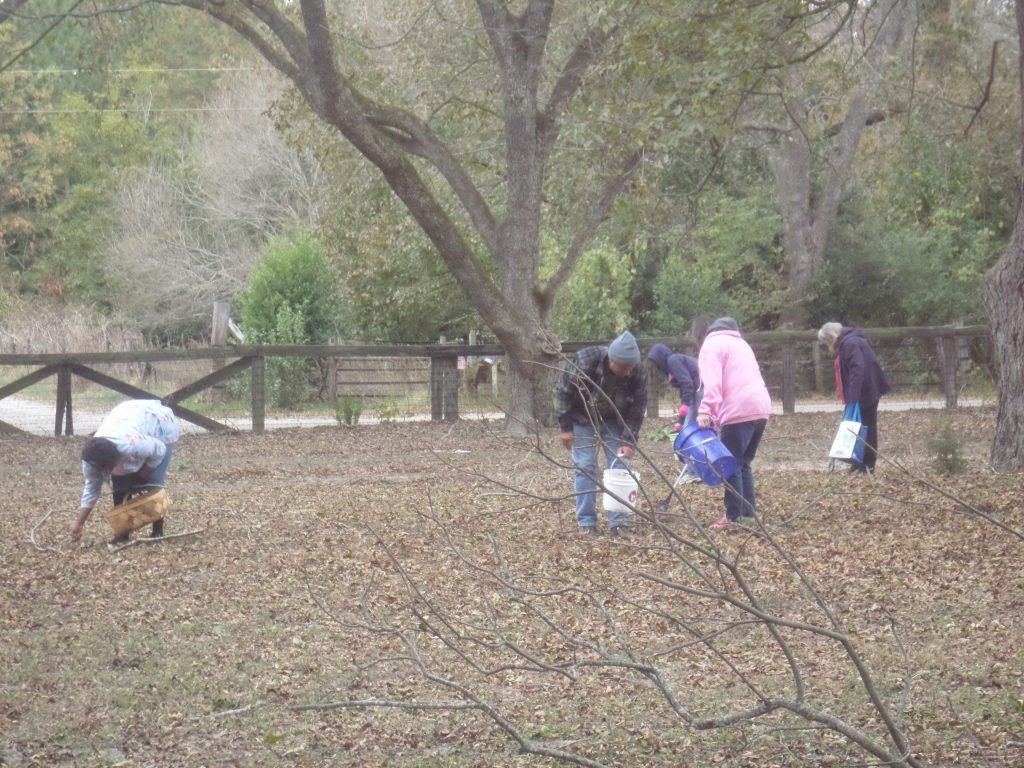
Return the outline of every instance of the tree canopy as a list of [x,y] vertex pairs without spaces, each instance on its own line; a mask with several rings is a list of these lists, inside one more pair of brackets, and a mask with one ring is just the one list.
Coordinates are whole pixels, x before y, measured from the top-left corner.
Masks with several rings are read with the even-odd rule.
[[[175,2],[125,9],[45,0],[3,1],[0,86],[12,99],[4,115],[4,198],[0,200],[4,290],[98,304],[157,326],[199,317],[208,298],[238,296],[263,242],[295,224],[317,235],[341,273],[347,336],[412,342],[483,325],[505,346],[513,363],[510,414],[528,425],[548,407],[545,373],[562,337],[605,337],[627,324],[639,333],[681,334],[697,312],[735,314],[746,327],[775,328],[795,306],[806,324],[837,318],[860,323],[936,323],[980,319],[979,280],[1010,233],[1015,133],[1006,8],[995,4],[720,2],[529,2],[335,3]],[[125,282],[158,264],[206,275],[191,307],[167,294],[122,301]],[[240,112],[233,71],[270,66],[291,88],[270,87],[256,112]],[[268,130],[284,141],[276,148],[245,155]],[[869,275],[886,300],[867,301],[860,287]],[[243,169],[246,184],[226,184]],[[256,199],[255,190],[288,190]],[[241,115],[254,115],[240,135]]]

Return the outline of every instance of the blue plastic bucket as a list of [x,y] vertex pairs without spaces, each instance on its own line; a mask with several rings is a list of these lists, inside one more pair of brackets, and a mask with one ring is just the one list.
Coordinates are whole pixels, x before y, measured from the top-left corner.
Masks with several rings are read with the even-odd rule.
[[706,485],[711,486],[719,485],[736,471],[737,463],[735,459],[718,437],[714,430],[700,428],[695,422],[680,430],[674,442],[674,448],[677,458],[694,469]]

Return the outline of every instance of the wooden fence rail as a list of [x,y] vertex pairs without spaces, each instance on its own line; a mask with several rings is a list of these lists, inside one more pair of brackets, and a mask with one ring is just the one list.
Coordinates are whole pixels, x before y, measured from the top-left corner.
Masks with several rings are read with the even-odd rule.
[[[182,419],[214,432],[231,428],[184,406],[182,402],[243,372],[249,371],[252,430],[258,434],[264,432],[266,408],[265,359],[279,357],[333,360],[348,358],[427,358],[430,362],[429,388],[432,420],[455,420],[459,418],[459,358],[484,357],[501,358],[504,350],[497,344],[434,344],[430,345],[244,345],[182,350],[165,349],[130,352],[107,352],[35,354],[0,354],[0,366],[40,367],[0,388],[1,400],[53,375],[57,378],[54,435],[74,434],[71,376],[78,376],[127,396],[163,400]],[[784,413],[794,413],[797,393],[808,388],[801,371],[809,366],[813,369],[813,391],[823,391],[829,378],[820,359],[821,351],[814,331],[774,331],[743,334],[757,352],[764,369],[768,351],[773,368],[771,382],[781,400]],[[865,333],[875,345],[912,340],[926,345],[934,342],[940,365],[939,376],[948,408],[957,407],[960,341],[989,337],[987,326],[945,326],[865,329]],[[206,361],[222,367],[162,396],[97,370],[95,365]],[[693,352],[693,341],[685,337],[642,338],[641,347],[647,351],[655,342],[665,343],[677,351]],[[648,411],[657,414],[664,377],[652,374]],[[599,342],[562,343],[563,352],[568,355],[585,346]],[[0,431],[22,431],[0,420]]]

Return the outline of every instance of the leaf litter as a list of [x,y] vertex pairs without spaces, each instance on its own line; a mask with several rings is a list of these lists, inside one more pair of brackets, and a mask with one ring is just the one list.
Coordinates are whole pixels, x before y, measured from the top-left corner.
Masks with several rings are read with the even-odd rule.
[[[763,531],[707,533],[702,526],[720,516],[721,492],[698,485],[678,489],[661,524],[649,514],[679,471],[668,443],[645,443],[643,502],[635,540],[580,539],[573,519],[569,459],[552,434],[516,440],[485,424],[296,429],[261,435],[187,435],[178,447],[168,483],[173,505],[166,532],[203,531],[195,536],[110,553],[100,507],[90,519],[80,548],[67,541],[81,486],[77,458],[83,440],[1,436],[0,561],[0,765],[509,766],[555,763],[522,753],[490,715],[506,718],[525,741],[611,766],[850,764],[868,759],[845,739],[780,714],[707,732],[688,727],[665,700],[666,689],[698,717],[727,713],[765,696],[793,695],[789,662],[744,613],[678,587],[737,592],[711,551],[738,565],[764,608],[792,622],[823,623],[823,610],[807,589],[811,586],[853,640],[923,764],[1007,767],[1024,763],[1024,588],[1021,541],[984,518],[1024,531],[1024,496],[1019,475],[995,475],[985,461],[995,419],[991,408],[953,414],[969,471],[940,477],[932,471],[927,439],[947,416],[932,411],[883,412],[880,425],[884,458],[875,478],[852,478],[823,460],[834,427],[832,414],[800,414],[772,419],[755,466]],[[784,628],[809,700],[884,742],[884,732],[847,660],[823,637]],[[673,547],[662,531],[677,532],[695,547]]]

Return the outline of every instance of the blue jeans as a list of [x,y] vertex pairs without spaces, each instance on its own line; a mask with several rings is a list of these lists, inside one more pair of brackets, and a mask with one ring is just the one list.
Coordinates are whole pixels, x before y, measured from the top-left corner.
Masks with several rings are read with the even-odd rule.
[[753,474],[751,465],[767,424],[767,418],[723,426],[720,431],[720,439],[737,461],[737,469],[731,477],[726,478],[724,499],[726,515],[730,521],[735,521],[739,516],[752,516],[756,508],[756,497]]
[[160,464],[155,467],[147,480],[143,480],[137,472],[127,475],[111,477],[113,504],[117,505],[121,504],[132,489],[138,486],[153,485],[165,486],[166,475],[171,459],[173,450],[171,444],[166,444],[166,453]]
[[[575,468],[576,518],[580,527],[593,527],[597,525],[596,504],[596,491],[598,487],[598,444],[603,450],[606,461],[610,466],[622,442],[622,429],[604,424],[599,425],[599,434],[591,424],[580,425],[573,425],[574,438],[571,455]],[[629,522],[628,514],[621,511],[608,512],[608,527],[628,526]]]

